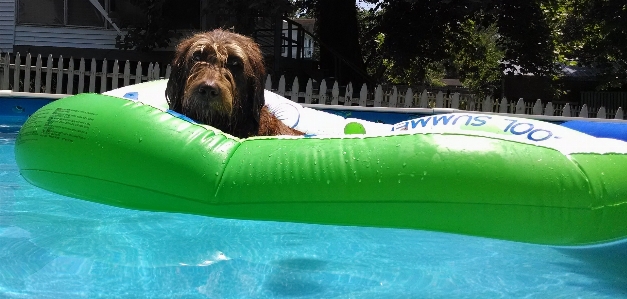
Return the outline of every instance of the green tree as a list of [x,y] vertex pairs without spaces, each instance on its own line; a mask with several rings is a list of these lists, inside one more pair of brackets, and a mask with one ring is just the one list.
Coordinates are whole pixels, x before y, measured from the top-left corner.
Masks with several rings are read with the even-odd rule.
[[585,66],[590,66],[601,71],[602,82],[598,89],[627,89],[627,2],[620,0],[602,0],[574,1],[558,0],[557,8],[553,7],[552,14],[560,16],[556,22],[559,26],[561,50],[562,58],[567,61],[573,61]]

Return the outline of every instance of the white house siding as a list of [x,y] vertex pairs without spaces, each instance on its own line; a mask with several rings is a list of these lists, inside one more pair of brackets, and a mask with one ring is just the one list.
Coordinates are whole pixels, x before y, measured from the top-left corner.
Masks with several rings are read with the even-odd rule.
[[114,30],[70,27],[51,27],[37,26],[17,25],[15,31],[15,46],[22,46],[59,47],[69,48],[102,49],[115,49],[115,39],[118,33]]
[[15,0],[0,0],[0,52],[12,52],[13,48],[14,37],[15,19]]

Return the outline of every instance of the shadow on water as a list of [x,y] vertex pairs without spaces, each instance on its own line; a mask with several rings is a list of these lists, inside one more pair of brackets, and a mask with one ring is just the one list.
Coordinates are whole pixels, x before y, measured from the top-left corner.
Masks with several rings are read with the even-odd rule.
[[556,248],[558,251],[581,262],[581,264],[577,263],[560,263],[559,265],[570,271],[590,278],[595,282],[585,285],[578,285],[571,283],[571,285],[587,289],[606,292],[610,295],[622,294],[627,296],[627,239],[620,241],[605,245],[569,248],[565,247]]
[[265,285],[268,290],[275,295],[285,297],[295,297],[310,296],[325,292],[325,286],[313,277],[318,273],[326,268],[327,262],[318,259],[302,258],[295,259],[285,259],[281,260],[276,263],[276,269],[270,276]]

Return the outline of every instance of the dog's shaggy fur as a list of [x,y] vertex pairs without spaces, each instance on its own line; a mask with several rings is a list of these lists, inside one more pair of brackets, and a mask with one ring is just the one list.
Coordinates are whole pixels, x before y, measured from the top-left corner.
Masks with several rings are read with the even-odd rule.
[[170,77],[167,85],[166,96],[170,109],[187,116],[198,122],[212,126],[234,136],[242,138],[260,135],[303,135],[303,133],[287,126],[275,117],[265,106],[263,81],[265,76],[262,54],[257,44],[250,38],[223,30],[214,30],[209,32],[197,34],[181,42],[177,47]]

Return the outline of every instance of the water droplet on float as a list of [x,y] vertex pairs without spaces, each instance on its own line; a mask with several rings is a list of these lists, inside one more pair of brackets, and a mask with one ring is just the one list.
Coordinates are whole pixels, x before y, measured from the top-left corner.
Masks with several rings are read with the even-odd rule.
[[143,137],[139,137],[139,142],[142,142],[143,141]]
[[330,184],[330,180],[325,181],[328,183],[326,184]]
[[215,176],[219,176],[219,172],[217,172],[216,171]]
[[403,163],[402,166],[405,167],[407,166],[407,163]]

